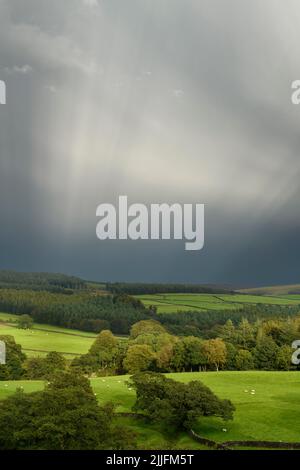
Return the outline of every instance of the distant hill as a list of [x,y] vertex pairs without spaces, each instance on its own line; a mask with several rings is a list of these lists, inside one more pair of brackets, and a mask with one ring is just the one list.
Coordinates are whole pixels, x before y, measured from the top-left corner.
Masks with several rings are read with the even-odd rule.
[[271,295],[275,296],[282,295],[300,295],[300,284],[292,284],[290,285],[284,285],[270,286],[255,288],[239,289],[237,292],[248,294],[259,295]]
[[58,292],[65,291],[69,289],[80,289],[86,287],[86,283],[79,278],[62,274],[54,273],[20,272],[9,270],[0,270],[0,289],[19,289],[42,290],[53,292]]

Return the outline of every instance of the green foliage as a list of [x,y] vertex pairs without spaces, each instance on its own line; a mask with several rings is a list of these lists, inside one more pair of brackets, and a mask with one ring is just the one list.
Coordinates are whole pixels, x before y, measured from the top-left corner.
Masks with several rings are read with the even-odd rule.
[[27,395],[20,391],[11,397],[0,403],[0,449],[5,450],[86,450],[131,448],[135,446],[134,435],[126,429],[113,426],[114,410],[112,403],[99,407],[91,387],[89,381],[80,375],[68,372],[54,374],[50,384],[46,386],[44,391],[32,393]]
[[107,283],[106,287],[108,291],[113,293],[134,295],[164,293],[228,293],[231,291],[222,287],[214,286],[206,286],[194,284],[172,284],[130,283]]
[[[160,323],[167,328],[169,332],[178,335],[190,335],[210,338],[215,335],[215,331],[216,327],[224,326],[230,319],[235,327],[244,319],[247,319],[250,325],[255,325],[258,320],[266,320],[270,319],[278,321],[282,320],[286,322],[299,316],[299,307],[292,305],[266,305],[268,304],[254,305],[240,304],[239,308],[231,309],[229,303],[225,309],[221,309],[202,311],[192,311],[192,307],[189,308],[190,311],[185,311],[169,313],[161,313],[158,315]],[[253,340],[253,338],[250,338],[250,345]],[[233,342],[232,337],[229,342]]]
[[6,365],[0,365],[0,380],[19,380],[23,375],[24,371],[23,367],[23,363],[26,358],[25,354],[22,353],[21,346],[16,343],[13,336],[4,335],[0,335],[0,341],[4,342],[6,346]]
[[125,370],[132,374],[142,371],[151,370],[153,367],[156,357],[149,345],[144,345],[134,344],[128,348],[126,356],[123,363]]
[[241,349],[238,352],[235,359],[236,369],[237,370],[250,370],[254,369],[254,360],[251,352],[250,351]]
[[[99,356],[100,360],[102,359],[103,355],[106,355],[113,356],[117,347],[118,342],[116,338],[114,336],[111,331],[107,330],[103,330],[97,337],[95,341],[91,347],[89,351],[90,354]],[[103,362],[105,362],[105,358],[104,357]]]
[[287,371],[293,368],[292,364],[291,363],[291,358],[294,351],[291,347],[287,345],[282,345],[284,346],[280,346],[277,352],[276,361],[276,369],[281,370],[285,370]]
[[17,323],[18,328],[23,329],[28,329],[32,328],[33,324],[33,320],[30,315],[24,314],[19,317]]
[[276,369],[276,359],[278,351],[278,347],[275,342],[272,338],[267,336],[262,336],[258,341],[256,346],[253,351],[254,360],[256,368],[264,370],[272,370]]
[[87,354],[74,359],[72,362],[72,367],[80,368],[86,373],[90,373],[94,372],[100,374],[105,372],[107,373],[111,372],[112,373],[116,372],[120,367],[120,363],[123,361],[124,355],[120,358],[120,356],[122,349],[121,342],[117,340],[109,330],[104,330],[98,335]]
[[158,335],[162,334],[166,332],[165,328],[157,321],[153,320],[143,320],[139,322],[134,324],[131,329],[130,333],[130,337],[131,339],[135,339],[140,335],[150,334],[154,335]]
[[207,362],[204,347],[204,342],[198,338],[192,336],[181,339],[184,347],[184,359],[185,369],[190,369],[191,371],[195,369],[201,369],[201,367],[206,365]]
[[207,387],[199,381],[194,381],[184,384],[168,378],[161,374],[147,372],[137,374],[132,377],[129,385],[135,388],[136,392],[136,402],[133,408],[136,411],[142,411],[153,421],[158,422],[165,427],[166,431],[174,430],[178,431],[182,429],[191,429],[196,423],[199,418],[205,416],[218,416],[225,420],[229,420],[233,418],[234,405],[228,400],[221,400]]
[[210,367],[214,367],[217,371],[221,367],[226,363],[226,346],[223,340],[219,338],[204,341],[203,346],[203,353],[207,363]]
[[133,324],[141,320],[148,319],[153,314],[142,303],[133,298],[126,296],[117,296],[99,295],[85,290],[73,292],[71,296],[60,293],[52,293],[44,291],[13,289],[0,289],[0,311],[20,315],[26,314],[31,316],[35,322],[88,331],[99,332],[104,329],[110,329],[117,334],[128,334],[130,329]]
[[246,318],[242,318],[242,319],[237,328],[235,332],[236,340],[237,344],[239,344],[242,348],[247,349],[249,349],[255,346],[254,328],[253,327]]
[[49,352],[45,358],[35,357],[30,358],[25,361],[24,365],[25,373],[25,377],[31,380],[49,379],[55,372],[64,371],[66,368],[66,361],[63,355],[57,352]]
[[41,290],[53,292],[60,292],[71,293],[67,290],[74,289],[81,289],[86,287],[85,281],[73,276],[51,273],[25,273],[13,271],[0,271],[0,288],[26,289],[35,290]]
[[231,370],[229,371],[236,370],[236,358],[238,351],[238,349],[231,343],[227,342],[225,343],[226,347],[226,370]]
[[[262,440],[294,442],[299,441],[300,429],[300,416],[299,385],[298,374],[294,372],[262,371],[224,371],[213,372],[203,372],[169,373],[167,377],[185,383],[195,380],[199,380],[205,384],[219,397],[231,399],[236,408],[233,421],[223,423],[221,419],[212,416],[201,419],[194,427],[194,431],[198,432],[201,436],[219,442],[231,440]],[[118,412],[129,412],[134,404],[136,396],[134,390],[130,390],[126,384],[129,378],[128,376],[115,376],[102,378],[92,378],[91,383],[96,397],[101,405],[110,400],[116,404]],[[117,417],[119,421],[134,430],[138,435],[139,448],[150,449],[169,449],[170,439],[162,436],[159,424],[152,424],[139,419]],[[0,383],[0,400],[15,393],[16,388],[22,386],[26,393],[44,389],[44,382],[30,381]],[[188,440],[187,433],[183,432],[175,437],[172,446],[181,445],[182,449],[192,449],[193,441]],[[255,389],[255,394],[251,394],[252,389]],[[221,431],[225,427],[227,432]]]

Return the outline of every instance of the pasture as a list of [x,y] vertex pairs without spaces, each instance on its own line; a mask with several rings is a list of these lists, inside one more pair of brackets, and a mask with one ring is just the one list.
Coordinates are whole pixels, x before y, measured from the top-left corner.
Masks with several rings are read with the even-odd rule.
[[158,313],[173,313],[181,311],[201,311],[237,309],[245,305],[254,305],[258,304],[269,305],[300,305],[300,295],[285,295],[281,297],[243,294],[177,294],[155,294],[134,296],[143,302],[147,306],[153,305],[157,307]]
[[64,354],[67,359],[71,359],[77,355],[83,354],[87,353],[95,338],[96,334],[54,326],[41,324],[34,324],[32,329],[26,330],[18,328],[15,322],[19,316],[4,313],[0,313],[0,335],[12,335],[17,343],[21,345],[23,351],[29,356],[38,356],[42,357],[51,351],[56,351]]
[[[214,391],[219,397],[230,399],[236,407],[233,421],[225,422],[218,418],[202,418],[195,430],[202,436],[220,442],[230,440],[253,440],[288,441],[293,442],[300,441],[300,374],[296,372],[275,372],[257,371],[237,372],[225,371],[223,372],[201,372],[168,374],[171,378],[184,382],[188,382],[192,380],[200,380]],[[114,402],[119,412],[130,411],[135,399],[135,391],[129,389],[127,383],[130,376],[116,376],[91,379],[91,383],[100,404],[109,401]],[[130,425],[139,435],[139,442],[144,443],[147,448],[149,443],[163,446],[165,441],[158,427],[146,425],[130,418],[121,418],[122,422]],[[0,382],[0,398],[2,399],[10,395],[19,387],[23,387],[25,392],[30,392],[43,388],[43,382],[35,381],[22,381],[20,382]],[[176,445],[182,445],[190,449],[200,447],[192,440],[187,435],[183,434],[177,437]]]

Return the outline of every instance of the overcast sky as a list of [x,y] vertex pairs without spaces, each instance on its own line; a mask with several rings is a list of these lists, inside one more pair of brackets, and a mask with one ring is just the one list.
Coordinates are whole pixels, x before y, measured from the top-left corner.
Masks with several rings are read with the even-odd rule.
[[[105,0],[0,0],[0,78],[7,84],[7,104],[0,107],[0,268],[7,269],[65,272],[91,279],[132,281],[234,283],[241,285],[259,285],[300,282],[300,107],[291,104],[291,81],[300,78],[300,10],[298,0]],[[184,243],[176,241],[100,242],[96,237],[96,207],[103,202],[115,203],[120,194],[128,195],[129,202],[206,203],[205,249],[198,252],[184,252]]]

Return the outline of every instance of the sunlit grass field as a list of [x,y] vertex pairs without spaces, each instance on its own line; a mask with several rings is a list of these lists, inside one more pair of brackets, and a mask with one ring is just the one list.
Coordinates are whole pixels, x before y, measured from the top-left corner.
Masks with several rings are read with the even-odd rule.
[[148,295],[141,295],[135,296],[147,306],[152,305],[156,306],[158,313],[173,313],[181,311],[200,311],[237,309],[244,305],[258,304],[271,305],[300,305],[300,295],[285,295],[281,297],[256,295],[238,294],[160,294],[156,294]]
[[[300,442],[300,372],[233,371],[225,371],[223,372],[203,372],[168,374],[172,378],[184,382],[188,382],[192,380],[200,380],[208,386],[220,397],[230,399],[236,407],[234,420],[224,423],[220,418],[202,418],[195,430],[202,436],[220,442],[230,440],[260,440]],[[135,399],[135,391],[129,389],[127,383],[130,376],[116,376],[92,379],[91,382],[95,393],[100,404],[113,400],[119,412],[130,411]],[[25,392],[37,391],[44,386],[43,382],[35,381],[21,381],[19,382],[0,382],[0,398],[5,398],[14,392],[16,388],[22,386]],[[140,434],[140,441],[147,441],[147,436],[157,443],[165,442],[159,428],[146,425],[130,418],[126,418],[127,422]],[[198,445],[182,434],[178,439],[187,439],[184,444],[193,446]]]
[[38,356],[42,357],[51,351],[55,351],[63,353],[67,358],[71,359],[77,355],[87,353],[97,334],[90,333],[48,325],[38,324],[34,324],[32,329],[28,330],[19,329],[14,322],[18,319],[17,315],[8,314],[4,313],[0,313],[0,335],[12,335],[17,343],[21,345],[23,351],[29,356]]

